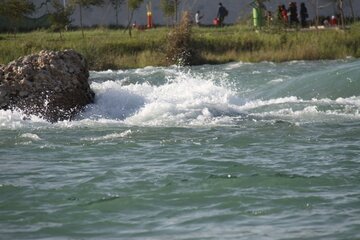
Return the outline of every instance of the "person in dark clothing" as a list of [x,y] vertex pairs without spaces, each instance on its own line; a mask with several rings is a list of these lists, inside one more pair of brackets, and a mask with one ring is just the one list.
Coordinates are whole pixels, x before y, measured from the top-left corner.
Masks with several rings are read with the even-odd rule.
[[302,27],[306,27],[307,25],[306,19],[308,18],[308,12],[304,2],[302,2],[300,6],[300,15],[301,25]]
[[297,14],[297,9],[296,2],[291,2],[288,10],[288,13],[290,13],[290,17],[289,19],[290,25],[295,25],[299,23],[298,17]]
[[220,1],[217,15],[218,22],[221,27],[223,24],[224,19],[228,14],[228,13],[227,9],[223,6],[221,2]]

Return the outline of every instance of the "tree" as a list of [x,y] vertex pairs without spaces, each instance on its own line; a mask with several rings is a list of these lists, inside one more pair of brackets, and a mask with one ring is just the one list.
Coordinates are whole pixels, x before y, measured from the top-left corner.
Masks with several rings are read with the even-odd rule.
[[345,20],[343,8],[343,0],[337,0],[337,3],[340,15],[341,25],[343,29],[345,26]]
[[70,17],[73,13],[74,10],[72,6],[68,5],[69,6],[64,6],[61,1],[62,0],[52,0],[52,6],[54,10],[55,11],[50,14],[50,22],[51,20],[52,27],[55,31],[59,31],[60,35],[60,38],[62,38],[62,30],[64,30],[71,22]]
[[125,29],[125,31],[127,30],[129,31],[129,35],[130,37],[132,36],[131,31],[131,24],[135,10],[138,9],[143,2],[143,0],[128,0],[128,8],[130,12],[130,15],[129,20],[127,26]]
[[180,0],[173,0],[174,9],[175,15],[175,23],[177,23],[178,17],[178,6],[180,2]]
[[160,7],[163,12],[165,17],[169,18],[174,16],[175,12],[174,13],[174,8],[172,2],[169,0],[160,0]]
[[110,2],[113,6],[115,10],[116,20],[116,26],[120,26],[119,25],[118,15],[120,10],[120,6],[126,1],[124,0],[110,0]]
[[48,6],[49,2],[50,4],[52,0],[45,0],[45,1],[41,3],[39,7],[36,9],[41,9],[44,5],[46,9],[47,14],[48,13],[50,12]]
[[8,18],[13,26],[14,32],[16,35],[17,25],[20,19],[29,14],[33,13],[35,10],[35,5],[28,0],[0,0],[0,15],[4,16],[4,17]]
[[352,18],[352,22],[355,22],[355,14],[353,6],[352,0],[349,0],[349,5],[351,10]]
[[319,23],[319,4],[318,0],[310,0],[310,5],[312,5],[315,11],[315,25],[316,29],[318,29]]
[[264,2],[267,2],[271,0],[255,0],[254,2],[260,6],[263,6]]
[[84,8],[88,8],[92,6],[99,6],[103,4],[104,2],[104,0],[71,0],[71,6],[78,6],[79,8],[80,22],[80,26],[82,31],[82,35],[84,39],[83,22],[82,9]]
[[178,10],[178,6],[180,2],[180,0],[160,0],[160,6],[163,12],[166,17],[173,17],[174,19],[174,23],[178,22],[177,21]]

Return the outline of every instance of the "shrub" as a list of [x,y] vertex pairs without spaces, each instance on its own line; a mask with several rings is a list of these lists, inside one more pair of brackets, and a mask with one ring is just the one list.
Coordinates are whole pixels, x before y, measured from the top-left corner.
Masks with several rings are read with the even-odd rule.
[[169,64],[174,64],[182,66],[189,65],[193,64],[192,57],[193,59],[194,52],[192,48],[191,39],[191,29],[190,14],[187,12],[185,12],[182,17],[180,24],[170,31],[167,37],[166,52],[166,59]]

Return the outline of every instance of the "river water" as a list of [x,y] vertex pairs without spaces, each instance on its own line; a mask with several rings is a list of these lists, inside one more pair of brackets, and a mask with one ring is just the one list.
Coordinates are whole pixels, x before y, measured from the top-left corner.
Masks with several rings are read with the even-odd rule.
[[96,94],[96,101],[74,120],[51,124],[35,116],[25,120],[20,112],[0,111],[0,239],[215,239],[360,239],[360,60],[348,59],[332,61],[297,61],[282,63],[232,63],[221,65],[208,65],[185,68],[172,67],[166,68],[147,67],[142,69],[95,72],[90,73],[91,87]]

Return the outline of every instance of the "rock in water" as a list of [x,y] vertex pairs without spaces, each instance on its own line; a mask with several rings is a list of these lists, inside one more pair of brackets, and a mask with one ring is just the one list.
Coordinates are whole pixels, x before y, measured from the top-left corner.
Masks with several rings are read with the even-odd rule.
[[93,102],[94,98],[94,93],[90,88],[88,81],[89,73],[87,62],[83,56],[73,50],[57,51],[48,51],[44,50],[37,54],[22,57],[12,62],[5,66],[0,66],[0,109],[19,109],[28,115],[33,114],[44,118],[52,122],[63,120],[70,120],[88,104]]

